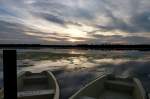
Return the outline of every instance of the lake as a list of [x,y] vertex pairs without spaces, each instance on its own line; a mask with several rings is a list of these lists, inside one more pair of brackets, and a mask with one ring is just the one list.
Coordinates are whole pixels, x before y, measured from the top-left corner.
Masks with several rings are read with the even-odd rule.
[[[138,77],[142,82],[145,88],[149,93],[150,91],[150,52],[134,51],[109,51],[91,50],[87,50],[67,49],[47,49],[33,50],[29,49],[31,50],[17,50],[17,64],[18,64],[17,68],[18,72],[20,71],[24,71],[28,70],[33,71],[52,70],[57,79],[61,89],[61,99],[66,99],[86,84],[101,75],[105,74],[109,74],[111,73],[116,75],[125,76],[129,76]],[[1,87],[2,85],[2,57],[0,57],[0,67],[1,73],[0,71],[1,83]]]

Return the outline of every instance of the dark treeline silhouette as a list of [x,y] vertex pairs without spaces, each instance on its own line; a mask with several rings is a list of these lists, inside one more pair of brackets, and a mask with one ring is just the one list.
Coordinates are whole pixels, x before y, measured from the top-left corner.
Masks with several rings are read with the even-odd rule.
[[0,44],[0,48],[3,49],[36,49],[47,48],[51,48],[66,49],[82,49],[86,50],[90,49],[97,50],[135,50],[146,51],[150,51],[150,44],[145,44],[131,45],[127,45],[123,44],[125,45],[117,44],[109,44],[93,45],[84,44],[72,45],[49,45],[33,44]]

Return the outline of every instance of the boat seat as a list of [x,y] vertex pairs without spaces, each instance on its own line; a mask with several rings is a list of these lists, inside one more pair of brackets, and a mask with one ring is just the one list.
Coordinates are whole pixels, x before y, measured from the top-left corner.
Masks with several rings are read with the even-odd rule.
[[98,99],[134,99],[130,93],[126,93],[118,91],[114,91],[113,89],[113,91],[107,90],[105,91],[104,92],[100,94]]
[[107,88],[120,91],[133,91],[131,90],[135,87],[134,86],[132,83],[126,82],[115,80],[106,80],[105,83],[106,88]]
[[33,76],[27,76],[23,79],[30,79],[28,80],[33,79],[42,79],[40,78],[44,79],[42,78],[48,78],[44,75],[36,75],[38,76],[35,75]]
[[107,84],[120,85],[124,86],[133,87],[133,84],[131,83],[120,81],[111,80],[107,80],[105,83]]
[[35,96],[45,95],[54,94],[55,92],[55,90],[51,89],[49,90],[42,90],[30,91],[26,91],[18,92],[17,95],[18,97],[22,97]]
[[28,76],[23,79],[23,81],[25,84],[29,84],[42,83],[40,84],[47,82],[47,76],[42,75],[38,76],[40,75],[36,76],[38,75],[34,76],[36,75],[32,76]]
[[97,98],[87,96],[83,96],[79,99],[95,99]]

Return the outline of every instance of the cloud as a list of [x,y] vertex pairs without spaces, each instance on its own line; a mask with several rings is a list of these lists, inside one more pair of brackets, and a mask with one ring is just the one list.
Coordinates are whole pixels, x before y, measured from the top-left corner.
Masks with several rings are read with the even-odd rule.
[[144,12],[139,14],[138,14],[134,16],[129,19],[129,22],[124,22],[123,19],[120,19],[113,16],[111,16],[112,20],[111,19],[112,23],[111,21],[108,25],[104,26],[100,25],[96,25],[96,27],[104,30],[105,31],[116,30],[120,30],[131,33],[137,33],[148,32],[149,34],[150,30],[150,12]]
[[124,37],[120,35],[105,36],[103,35],[94,34],[93,37],[95,38],[86,38],[86,41],[83,43],[94,44],[101,44],[106,43],[107,44],[111,43],[111,44],[115,43],[124,44],[148,44],[149,42],[149,37],[144,37],[132,36],[128,36]]
[[55,15],[53,15],[45,13],[38,13],[34,15],[37,15],[42,18],[48,20],[46,21],[50,21],[61,25],[65,25],[65,21],[57,16]]
[[[4,42],[9,41],[14,39],[21,40],[20,38],[26,40],[26,38],[33,38],[32,42],[48,42],[51,44],[55,42],[62,44],[66,43],[70,45],[69,39],[74,39],[78,40],[78,42],[75,43],[87,43],[83,41],[86,41],[89,43],[96,43],[96,44],[108,42],[109,43],[119,42],[130,43],[150,43],[150,1],[148,0],[123,0],[125,1],[119,0],[79,0],[39,0],[0,0],[0,35],[2,35],[0,38]],[[119,33],[115,32],[119,30]],[[82,42],[79,41],[80,39]]]
[[[150,16],[150,11],[149,13],[148,9],[150,6],[149,4],[149,7],[145,6],[146,4],[144,3],[149,1],[145,0],[142,2],[138,0],[134,0],[130,1],[128,0],[125,2],[129,4],[127,5],[128,4],[124,5],[118,6],[117,7],[122,10],[118,10],[111,10],[116,6],[111,3],[107,1],[103,0],[105,5],[104,7],[105,11],[105,14],[107,18],[110,18],[110,22],[109,22],[105,25],[97,25],[97,27],[102,29],[106,31],[115,30],[119,30],[131,33],[137,33],[146,32],[150,32],[149,30],[150,24],[149,26],[150,22],[149,18]],[[127,8],[127,9],[123,8],[125,5]],[[124,3],[119,0],[119,3]],[[127,16],[127,18],[125,17],[123,16]],[[142,8],[142,11],[140,11],[141,10]],[[117,15],[116,12],[116,11],[117,11]],[[125,11],[123,10],[125,9]],[[138,11],[139,9],[139,12]]]
[[[131,21],[134,25],[137,30],[137,31],[142,32],[142,31],[146,32],[150,32],[150,12],[144,12],[139,14],[138,14],[135,16],[131,18]],[[136,32],[136,31],[135,30],[135,32]]]

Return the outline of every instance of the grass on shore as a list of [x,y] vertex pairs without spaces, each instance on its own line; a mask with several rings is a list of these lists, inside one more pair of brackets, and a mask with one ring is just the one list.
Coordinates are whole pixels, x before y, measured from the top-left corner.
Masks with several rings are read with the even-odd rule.
[[133,55],[121,54],[122,55],[116,54],[118,55],[111,53],[113,54],[75,54],[63,53],[59,53],[43,52],[19,52],[21,53],[17,53],[17,59],[20,60],[27,59],[38,60],[36,61],[41,60],[53,60],[53,61],[61,59],[65,59],[71,57],[79,57],[83,56],[81,57],[92,58],[96,59],[111,58],[115,59],[120,58],[134,59],[132,60],[142,58],[141,56],[138,57]]

